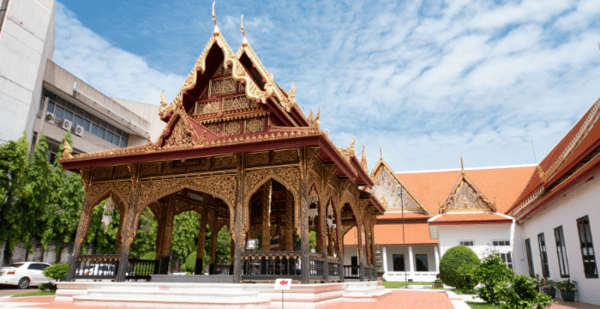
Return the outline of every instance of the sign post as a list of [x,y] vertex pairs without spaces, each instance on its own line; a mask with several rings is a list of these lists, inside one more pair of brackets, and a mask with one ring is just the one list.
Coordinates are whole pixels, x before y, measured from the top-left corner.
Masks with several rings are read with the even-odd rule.
[[282,309],[284,308],[284,290],[289,290],[291,287],[292,280],[290,279],[276,279],[274,286],[274,289],[277,290],[282,290]]

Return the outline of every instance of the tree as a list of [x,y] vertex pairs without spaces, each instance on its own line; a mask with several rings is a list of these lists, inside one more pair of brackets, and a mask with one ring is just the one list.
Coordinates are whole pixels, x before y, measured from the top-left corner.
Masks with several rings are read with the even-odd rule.
[[481,286],[478,291],[478,295],[484,300],[489,303],[493,303],[497,305],[506,300],[504,291],[507,291],[512,283],[514,276],[514,271],[508,268],[502,260],[500,255],[496,252],[491,252],[487,257],[483,259],[480,266],[475,271],[475,275],[481,284]]
[[27,214],[22,212],[23,203],[31,197],[32,193],[32,188],[28,181],[28,161],[29,145],[25,132],[18,141],[10,141],[6,144],[0,145],[0,243],[6,242],[5,252],[6,252],[5,258],[8,258],[14,249],[15,244],[21,241],[28,243],[30,241],[24,237],[24,227],[21,223]]
[[68,130],[65,136],[53,163],[53,169],[49,181],[51,188],[44,218],[45,228],[41,236],[42,245],[47,248],[48,244],[54,241],[57,249],[57,256],[60,251],[61,243],[70,243],[74,238],[84,198],[84,189],[82,180],[80,175],[75,173],[67,173],[62,167],[59,160],[64,150],[64,140],[72,147],[72,142],[70,133]]
[[451,286],[456,287],[462,282],[460,274],[458,273],[458,269],[465,264],[472,264],[475,266],[479,265],[480,261],[476,254],[469,248],[465,246],[455,246],[445,252],[440,261],[440,278],[444,284]]

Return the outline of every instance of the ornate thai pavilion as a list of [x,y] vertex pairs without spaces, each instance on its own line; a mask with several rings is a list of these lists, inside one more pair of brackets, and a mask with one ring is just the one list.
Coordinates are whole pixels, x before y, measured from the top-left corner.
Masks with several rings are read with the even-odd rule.
[[[232,236],[232,282],[268,280],[283,276],[305,283],[343,281],[344,234],[354,227],[358,229],[360,265],[347,271],[350,277],[375,280],[374,227],[376,216],[384,212],[383,206],[368,192],[374,183],[368,172],[365,154],[359,159],[354,152],[354,140],[348,148],[338,148],[319,127],[320,113],[306,117],[296,103],[294,85],[289,93],[280,88],[252,50],[245,37],[238,51],[234,53],[221,34],[213,14],[215,27],[211,38],[173,101],[168,104],[162,94],[159,117],[168,124],[156,141],[149,140],[146,145],[95,153],[72,155],[67,145],[61,161],[65,169],[81,174],[85,188],[85,197],[78,226],[68,279],[89,278],[112,278],[118,281],[168,272],[174,216],[185,211],[197,211],[201,216],[198,247],[203,249],[207,224],[215,231],[226,225]],[[87,234],[93,207],[107,198],[111,199],[120,215],[116,254],[96,256],[78,255]],[[156,261],[133,260],[129,256],[130,247],[136,235],[141,214],[148,207],[157,219]],[[255,238],[260,233],[262,241],[261,251],[248,251],[246,241]],[[101,273],[85,271],[94,265],[111,265],[117,271]],[[316,252],[309,251],[309,231],[317,232]],[[277,234],[282,244],[277,251],[270,251],[269,243]],[[196,270],[201,272],[204,250],[198,250]],[[211,245],[211,263],[214,263],[215,232]],[[300,238],[301,250],[295,250],[296,236]]]

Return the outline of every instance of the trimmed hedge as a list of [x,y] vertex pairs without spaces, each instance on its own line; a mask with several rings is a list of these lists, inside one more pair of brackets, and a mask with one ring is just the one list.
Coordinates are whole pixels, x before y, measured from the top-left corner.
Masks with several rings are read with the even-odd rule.
[[466,264],[471,264],[475,267],[480,266],[480,261],[476,254],[469,248],[465,246],[458,246],[450,248],[448,251],[447,250],[440,261],[440,278],[444,284],[454,287],[460,286],[463,282],[463,278],[458,271],[460,267]]

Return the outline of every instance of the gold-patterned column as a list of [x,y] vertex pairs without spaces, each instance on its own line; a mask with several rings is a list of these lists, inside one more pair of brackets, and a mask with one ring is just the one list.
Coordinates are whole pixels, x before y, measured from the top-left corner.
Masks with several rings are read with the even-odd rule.
[[262,215],[262,236],[261,251],[266,252],[270,251],[270,211],[269,207],[270,197],[270,190],[271,182],[269,181],[265,186],[261,187],[261,193]]
[[294,251],[293,245],[294,239],[294,198],[292,192],[286,190],[285,213],[285,233],[283,242],[284,244],[284,249],[287,251]]
[[128,167],[131,177],[132,190],[128,204],[125,211],[126,215],[123,224],[123,238],[120,257],[119,267],[117,271],[116,281],[121,282],[125,280],[129,257],[130,247],[137,233],[141,211],[138,211],[138,203],[140,195],[140,164],[130,164]]
[[84,182],[85,193],[77,229],[74,244],[73,250],[71,256],[69,260],[69,268],[66,280],[71,281],[75,275],[76,259],[79,254],[81,250],[82,245],[88,233],[89,227],[89,223],[91,218],[92,210],[94,205],[91,204],[89,191],[91,191],[91,170],[82,170],[81,173],[83,182]]
[[175,199],[172,195],[167,198],[167,203],[164,208],[163,231],[163,235],[161,243],[161,248],[160,257],[161,263],[159,273],[162,274],[167,274],[169,269],[170,251],[171,251],[172,239],[174,216],[174,207]]

